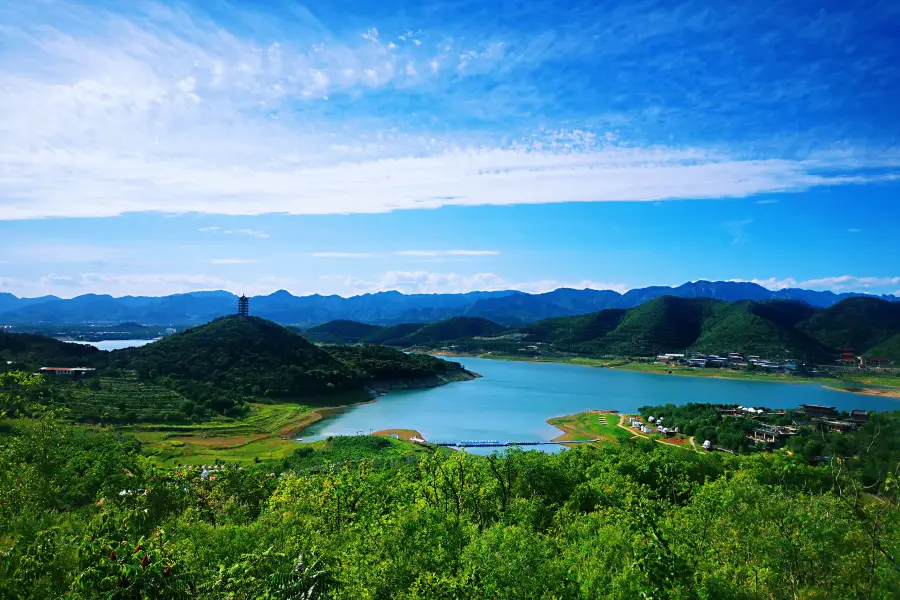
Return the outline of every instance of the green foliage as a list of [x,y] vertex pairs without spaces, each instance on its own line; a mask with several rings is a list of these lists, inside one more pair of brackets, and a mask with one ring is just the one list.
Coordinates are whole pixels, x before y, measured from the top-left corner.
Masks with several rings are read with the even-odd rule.
[[[88,366],[104,353],[93,346],[81,344],[62,342],[45,336],[0,331],[0,369],[6,369],[35,371],[44,366],[61,366],[65,367]],[[6,365],[7,361],[12,361],[14,365]]]
[[428,324],[407,337],[409,341],[407,345],[431,344],[471,337],[482,336],[486,337],[498,335],[504,332],[506,328],[490,320],[478,317],[456,317]]
[[358,343],[381,331],[383,327],[347,320],[335,320],[303,331],[303,336],[312,341],[316,342],[334,344],[353,344]]
[[506,328],[488,319],[477,317],[454,317],[432,323],[409,323],[383,327],[351,321],[341,320],[332,321],[304,331],[304,335],[314,341],[332,344],[351,344],[360,343],[399,346],[429,345],[481,336],[494,336],[505,332]]
[[246,400],[253,398],[299,401],[309,404],[335,404],[337,395],[343,394],[349,399],[359,400],[366,387],[381,382],[393,382],[403,379],[433,379],[450,371],[463,372],[460,365],[431,357],[412,356],[384,347],[339,347],[319,348],[293,332],[272,322],[257,318],[226,317],[145,346],[110,353],[108,361],[111,367],[134,370],[140,380],[161,383],[202,408],[200,412],[181,402],[187,419],[191,409],[198,418],[212,412],[234,417],[246,413]]
[[682,298],[664,296],[628,310],[609,309],[593,314],[540,321],[519,330],[528,335],[528,340],[550,343],[556,349],[578,353],[627,356],[652,356],[658,353],[689,350],[723,353],[732,352],[754,353],[772,357],[785,356],[822,361],[828,354],[822,346],[794,328],[795,322],[811,313],[811,308],[793,302],[777,301],[758,303],[745,301],[732,303],[702,298]]
[[[579,600],[639,598],[753,600],[808,598],[893,598],[900,587],[900,569],[893,558],[900,547],[900,508],[890,469],[882,469],[882,479],[891,483],[876,500],[870,496],[854,461],[814,466],[783,453],[747,457],[677,451],[646,441],[574,449],[554,455],[516,450],[484,458],[460,452],[423,452],[421,448],[383,438],[337,438],[279,463],[263,462],[243,468],[220,466],[204,473],[198,468],[151,469],[126,440],[103,431],[86,430],[82,436],[48,416],[0,438],[0,598],[215,598],[320,599],[399,598],[409,600],[551,599]],[[885,468],[896,456],[876,452],[872,459]],[[897,426],[892,414],[875,431]]]
[[384,327],[375,332],[369,334],[362,341],[366,343],[387,345],[390,346],[408,346],[408,337],[426,325],[423,323],[405,323],[396,325]]
[[[883,342],[893,335],[900,334],[900,304],[873,298],[860,298],[847,299],[818,313],[798,326],[799,329],[826,346],[833,349],[852,348],[858,353],[863,353]],[[892,354],[893,360],[900,360],[900,355]]]

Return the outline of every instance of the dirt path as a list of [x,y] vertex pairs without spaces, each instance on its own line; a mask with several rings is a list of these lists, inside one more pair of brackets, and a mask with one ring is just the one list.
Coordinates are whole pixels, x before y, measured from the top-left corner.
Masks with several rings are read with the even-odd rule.
[[[622,428],[631,433],[634,437],[638,437],[646,439],[653,439],[643,433],[639,433],[625,425],[625,421],[626,415],[622,414],[620,417],[618,425]],[[668,442],[662,439],[654,439],[652,440],[663,445],[680,448],[685,448],[685,444],[677,444]],[[699,453],[700,451],[696,446],[693,436],[688,439],[693,450]]]

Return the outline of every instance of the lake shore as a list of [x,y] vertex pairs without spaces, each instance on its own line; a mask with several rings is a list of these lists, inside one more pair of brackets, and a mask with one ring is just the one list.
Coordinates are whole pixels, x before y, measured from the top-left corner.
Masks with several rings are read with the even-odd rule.
[[872,388],[850,389],[829,385],[825,386],[828,389],[837,391],[867,395],[879,397],[892,398],[900,399],[900,389],[886,389]]
[[587,357],[525,357],[505,355],[485,354],[442,353],[438,352],[433,354],[444,356],[468,357],[491,360],[524,362],[569,364],[586,367],[611,369],[660,375],[714,379],[776,383],[812,383],[821,385],[828,389],[878,397],[900,398],[900,387],[873,387],[845,388],[839,386],[844,380],[832,377],[807,377],[787,375],[713,369],[708,370],[671,367],[653,364],[630,362],[620,360],[585,358]]

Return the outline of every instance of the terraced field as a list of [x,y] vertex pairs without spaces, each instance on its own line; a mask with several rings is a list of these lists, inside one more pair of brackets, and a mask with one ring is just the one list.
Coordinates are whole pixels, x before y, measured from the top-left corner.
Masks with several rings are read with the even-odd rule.
[[181,411],[188,400],[176,392],[158,384],[140,381],[134,375],[123,377],[101,377],[72,382],[58,382],[55,388],[61,399],[62,404],[72,411],[73,418],[84,421],[97,421],[107,423],[124,423],[144,421],[165,422],[187,421],[187,416]]

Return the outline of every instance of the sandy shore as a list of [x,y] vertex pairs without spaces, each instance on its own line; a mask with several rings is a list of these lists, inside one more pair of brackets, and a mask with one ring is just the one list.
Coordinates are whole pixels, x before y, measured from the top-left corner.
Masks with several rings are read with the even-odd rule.
[[406,441],[410,441],[411,438],[415,437],[420,440],[424,440],[424,436],[417,430],[405,429],[392,428],[388,429],[385,429],[374,432],[373,435],[383,437],[392,437],[392,435],[396,435],[400,439]]
[[837,391],[882,397],[900,399],[900,389],[894,390],[869,388],[853,389],[849,389],[828,385],[825,388]]

